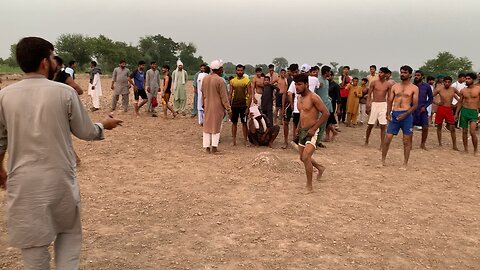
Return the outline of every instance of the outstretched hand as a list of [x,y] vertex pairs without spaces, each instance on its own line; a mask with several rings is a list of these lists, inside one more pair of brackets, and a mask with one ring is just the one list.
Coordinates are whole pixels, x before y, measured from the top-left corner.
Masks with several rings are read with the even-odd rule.
[[116,128],[117,126],[121,126],[121,123],[123,123],[123,120],[117,119],[112,116],[109,116],[102,121],[101,122],[104,128],[105,129],[110,130]]

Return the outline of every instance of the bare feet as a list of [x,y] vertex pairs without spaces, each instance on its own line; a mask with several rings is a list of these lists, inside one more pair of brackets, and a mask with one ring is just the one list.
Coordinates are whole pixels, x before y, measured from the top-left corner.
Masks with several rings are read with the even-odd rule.
[[420,148],[426,151],[428,151],[428,150],[425,145],[421,145]]
[[317,168],[318,170],[317,181],[320,181],[323,174],[325,170],[325,167],[321,166],[321,168]]
[[306,191],[305,195],[313,193],[313,189],[312,185],[307,185],[306,187]]
[[459,151],[460,150],[456,147],[458,146],[453,146],[453,150],[455,151]]
[[331,139],[331,142],[334,142],[336,139],[338,135],[338,132],[333,132]]
[[206,153],[210,154],[211,152],[211,151],[210,147],[207,147],[206,149],[205,147]]
[[386,166],[386,164],[385,160],[382,159],[382,166]]
[[283,149],[287,149],[288,147],[288,143],[286,143],[280,148]]

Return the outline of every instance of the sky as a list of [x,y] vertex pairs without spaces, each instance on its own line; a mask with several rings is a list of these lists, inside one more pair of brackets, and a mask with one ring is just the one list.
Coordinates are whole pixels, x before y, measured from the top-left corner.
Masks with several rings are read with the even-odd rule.
[[10,46],[25,36],[40,36],[54,43],[59,35],[66,33],[78,33],[90,36],[104,35],[114,40],[122,41],[136,45],[140,37],[159,34],[171,38],[175,41],[192,42],[197,46],[197,53],[207,62],[217,59],[245,64],[268,64],[276,57],[284,57],[291,63],[310,64],[335,62],[362,70],[368,70],[369,65],[387,66],[394,70],[405,64],[418,68],[427,60],[434,58],[440,51],[448,51],[457,56],[465,56],[471,59],[476,70],[480,70],[479,34],[480,18],[480,0],[344,0],[340,1],[332,0],[245,0],[241,1],[227,0],[64,0],[2,0],[0,57],[7,58],[10,53]]

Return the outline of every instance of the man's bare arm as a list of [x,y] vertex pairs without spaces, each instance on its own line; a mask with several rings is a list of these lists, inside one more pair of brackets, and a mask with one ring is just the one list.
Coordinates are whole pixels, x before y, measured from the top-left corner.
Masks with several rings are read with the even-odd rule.
[[249,107],[250,108],[252,101],[253,94],[252,93],[252,86],[250,82],[247,87],[247,91],[249,98],[248,96],[247,107],[247,111]]
[[393,105],[393,103],[395,95],[395,89],[391,88],[393,89],[390,91],[388,91],[387,106],[387,114],[386,116],[387,120],[391,121],[391,113]]
[[72,87],[73,88],[74,88],[78,95],[82,95],[84,91],[83,90],[71,77],[68,77],[66,81],[66,84]]

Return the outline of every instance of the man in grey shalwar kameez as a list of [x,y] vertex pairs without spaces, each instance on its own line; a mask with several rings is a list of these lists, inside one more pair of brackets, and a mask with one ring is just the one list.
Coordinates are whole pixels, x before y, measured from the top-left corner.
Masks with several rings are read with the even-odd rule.
[[120,94],[122,97],[122,104],[124,112],[128,112],[129,98],[129,91],[130,85],[128,79],[130,75],[130,70],[126,66],[126,62],[123,60],[121,60],[119,66],[115,68],[112,74],[112,79],[111,88],[114,92],[112,96],[111,112],[115,112]]
[[[78,96],[72,88],[67,85],[51,81],[56,67],[53,58],[53,44],[41,38],[29,37],[21,40],[16,47],[17,62],[26,74],[22,81],[11,85],[0,91],[0,188],[7,188],[7,224],[10,244],[22,250],[25,269],[45,270],[50,268],[50,255],[47,247],[54,241],[54,246],[56,269],[78,269],[82,238],[80,218],[80,194],[76,176],[75,156],[72,145],[71,134],[83,140],[103,140],[103,130],[115,128],[122,121],[112,118],[107,118],[100,123],[92,123]],[[3,165],[6,151],[8,151],[8,177]]]

